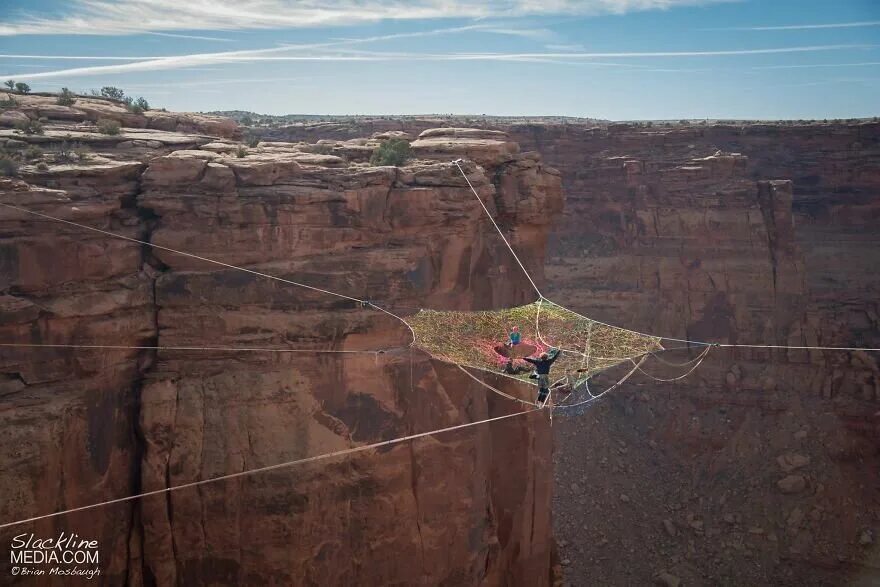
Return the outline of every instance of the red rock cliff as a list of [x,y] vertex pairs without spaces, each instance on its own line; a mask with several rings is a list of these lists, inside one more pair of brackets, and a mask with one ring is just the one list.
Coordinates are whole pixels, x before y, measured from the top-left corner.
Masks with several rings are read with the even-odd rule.
[[[511,132],[530,148],[537,148],[563,173],[568,209],[548,246],[548,295],[593,317],[666,336],[725,342],[880,347],[875,266],[880,180],[876,173],[880,143],[877,123],[836,124],[709,126],[657,129],[622,125],[603,128],[529,126]],[[642,376],[584,420],[568,420],[556,428],[558,453],[556,504],[557,533],[571,581],[687,583],[869,584],[877,580],[875,536],[880,515],[877,505],[880,429],[877,417],[880,386],[876,358],[859,353],[719,349],[689,378],[665,385]],[[659,377],[672,377],[684,372],[653,361],[645,369]]]
[[[562,172],[567,212],[556,225],[547,248],[547,296],[586,315],[651,333],[717,342],[880,347],[877,225],[880,220],[880,127],[875,121],[698,125],[515,124],[498,127]],[[717,351],[689,378],[665,385],[642,376],[588,414],[556,425],[557,452],[555,518],[566,575],[573,584],[738,584],[872,584],[878,582],[878,470],[880,378],[876,357],[865,354],[757,350]],[[421,133],[427,122],[405,118],[400,121],[352,121],[277,129],[276,136],[343,139],[365,124],[368,131]],[[645,369],[663,379],[682,373],[653,361]],[[595,385],[614,382],[613,372]]]
[[[249,347],[352,350],[389,349],[381,354],[349,354],[4,348],[0,354],[0,428],[3,432],[0,520],[7,521],[508,413],[517,409],[463,376],[459,371],[407,347],[409,332],[399,321],[346,300],[4,209],[0,214],[1,340],[42,344]],[[372,167],[282,144],[242,150],[210,136],[147,128],[110,137],[76,121],[68,126],[52,123],[42,136],[0,131],[9,149],[40,143],[44,165],[23,163],[17,179],[2,181],[0,200],[50,215],[375,302],[403,317],[421,307],[469,309],[508,306],[532,299],[530,291],[455,166],[424,153],[424,161],[402,168]],[[550,578],[551,435],[544,417],[530,415],[354,456],[225,481],[0,531],[0,543],[21,532],[53,535],[65,530],[99,539],[106,584],[547,584]],[[558,175],[502,137],[480,145],[451,137],[449,154],[480,159],[483,166],[467,163],[468,176],[511,233],[533,275],[543,281],[542,261],[549,220],[562,205]],[[61,160],[60,140],[77,140],[89,150],[81,161]]]

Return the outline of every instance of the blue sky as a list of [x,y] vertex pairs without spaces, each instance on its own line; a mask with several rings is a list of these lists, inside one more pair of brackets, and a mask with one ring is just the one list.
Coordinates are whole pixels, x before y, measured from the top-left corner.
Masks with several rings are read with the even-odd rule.
[[615,119],[740,118],[844,118],[880,115],[880,0],[427,0],[0,0],[0,75],[29,83],[35,90],[90,89],[112,84],[167,109],[197,111],[238,109],[277,114],[415,114],[432,113],[584,116]]

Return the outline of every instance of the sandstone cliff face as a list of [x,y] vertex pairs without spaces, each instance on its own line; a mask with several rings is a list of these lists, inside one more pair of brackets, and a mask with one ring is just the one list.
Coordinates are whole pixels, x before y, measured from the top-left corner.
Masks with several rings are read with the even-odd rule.
[[[408,348],[409,331],[394,318],[342,299],[3,209],[0,213],[0,262],[2,266],[0,340],[7,342],[360,350],[389,349],[384,353],[349,354],[4,348],[0,352],[0,429],[3,435],[0,520],[11,520],[508,413],[516,409],[451,367]],[[44,135],[27,136],[0,130],[8,148],[19,148],[15,141],[43,144],[46,169],[23,163],[18,179],[0,180],[0,201],[176,249],[369,300],[403,317],[421,307],[468,309],[510,306],[533,297],[455,166],[427,159],[404,168],[372,167],[300,146],[267,144],[238,154],[236,145],[215,138],[197,119],[178,118],[176,129],[151,131],[150,144],[128,145],[94,133],[87,122],[60,129],[50,120]],[[163,585],[220,584],[546,584],[550,577],[551,433],[546,419],[536,414],[354,456],[222,482],[1,531],[0,542],[27,530],[52,536],[63,529],[100,540],[105,584]],[[480,167],[466,162],[468,176],[521,248],[532,251],[522,259],[540,281],[547,230],[562,201],[558,175],[532,154],[518,155],[514,144],[502,139],[502,151],[462,144],[460,156],[506,152]],[[85,161],[58,161],[59,141],[69,133],[91,148]],[[133,141],[127,128],[119,139]]]
[[[547,271],[550,296],[590,316],[665,336],[715,341],[791,345],[878,346],[876,275],[865,266],[878,264],[873,244],[880,188],[876,175],[880,136],[877,124],[683,128],[657,131],[630,127],[521,129],[515,132],[526,148],[537,148],[563,173],[568,210],[550,243]],[[582,421],[568,420],[556,427],[558,444],[556,522],[569,579],[619,582],[680,579],[687,584],[776,582],[806,584],[877,581],[877,552],[872,540],[878,524],[878,373],[875,358],[862,354],[718,349],[687,379],[665,385],[641,376]],[[653,361],[645,369],[661,378],[684,372]]]
[[[841,123],[657,126],[524,124],[501,127],[526,150],[535,150],[562,173],[567,212],[554,227],[547,251],[547,295],[572,309],[608,322],[666,336],[728,342],[879,347],[876,229],[880,207],[880,126],[876,123]],[[566,576],[573,584],[642,584],[653,580],[691,584],[870,584],[877,581],[878,490],[878,366],[872,355],[796,351],[717,350],[688,379],[666,385],[638,376],[590,413],[555,425],[557,448],[555,519]],[[383,129],[419,134],[425,123],[408,119]],[[279,136],[321,136],[313,126],[275,130]],[[683,371],[652,362],[645,368],[659,377],[674,377]],[[325,129],[342,137],[364,121]],[[595,385],[615,381],[613,372]]]

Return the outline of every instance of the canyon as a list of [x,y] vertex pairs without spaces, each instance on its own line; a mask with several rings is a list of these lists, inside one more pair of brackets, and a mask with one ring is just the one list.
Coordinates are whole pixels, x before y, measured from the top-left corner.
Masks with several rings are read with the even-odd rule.
[[[877,223],[880,219],[880,125],[875,122],[708,124],[503,123],[390,117],[248,129],[255,146],[241,146],[242,129],[226,118],[150,111],[136,116],[113,102],[81,98],[69,108],[49,97],[16,95],[19,105],[0,114],[0,124],[43,118],[43,135],[0,130],[6,151],[43,148],[44,169],[28,161],[13,179],[0,179],[0,202],[366,300],[403,317],[423,307],[460,310],[501,308],[533,301],[532,290],[450,159],[465,158],[466,172],[548,298],[593,318],[645,332],[683,339],[740,344],[879,347]],[[693,374],[668,383],[640,374],[587,410],[529,414],[370,452],[235,479],[0,530],[0,544],[25,531],[50,536],[67,529],[100,540],[105,584],[499,584],[558,585],[875,584],[880,578],[880,370],[872,354],[753,348],[713,348]],[[409,333],[398,319],[355,302],[6,209],[0,210],[0,342],[313,350],[307,353],[0,347],[0,519],[4,522],[509,413],[518,409],[446,364],[408,347]],[[416,160],[399,169],[366,163],[380,140],[410,140]],[[651,359],[643,369],[661,380],[686,371]],[[672,363],[692,361],[702,349],[685,344],[665,357]],[[124,125],[120,135],[99,134],[94,123],[110,118]],[[525,398],[532,390],[492,377],[491,385]],[[613,369],[591,382],[599,390],[624,373]],[[61,160],[57,154],[75,143],[85,159]]]
[[[471,118],[466,123],[503,131],[561,172],[567,207],[551,233],[545,265],[548,297],[587,316],[652,334],[702,341],[793,346],[879,347],[877,252],[880,204],[880,125],[876,121],[700,123],[511,123]],[[880,523],[880,400],[877,358],[874,354],[762,349],[713,349],[695,372],[679,381],[663,382],[639,375],[588,413],[555,421],[554,518],[563,574],[572,585],[665,584],[875,584],[880,574],[877,534]],[[350,119],[258,129],[263,135],[290,140],[346,139],[363,131],[417,135],[430,126],[461,124],[455,120],[388,117],[374,120]],[[644,370],[660,379],[676,378],[688,370],[653,361]],[[594,382],[598,390],[613,383],[622,373],[612,372]],[[701,350],[680,351],[670,362],[687,362]]]
[[[443,156],[428,148],[406,168],[371,166],[352,152],[344,159],[314,147],[267,142],[245,151],[235,140],[236,125],[202,116],[175,115],[176,127],[156,124],[152,111],[134,118],[121,105],[84,98],[61,112],[46,96],[21,97],[7,120],[36,114],[46,119],[42,133],[0,132],[6,150],[41,148],[40,160],[22,163],[15,178],[0,180],[0,202],[107,232],[96,232],[5,208],[0,213],[0,263],[3,267],[1,339],[4,343],[157,348],[1,348],[0,427],[3,437],[0,519],[7,522],[512,413],[518,410],[453,368],[409,346],[410,332],[399,318],[420,308],[481,309],[514,305],[529,299],[529,290],[516,275],[506,247],[486,230],[488,220],[448,153],[466,155],[468,179],[491,206],[502,208],[514,245],[534,252],[523,258],[539,280],[550,221],[563,206],[559,174],[500,135],[437,133]],[[188,488],[0,530],[3,544],[25,531],[48,538],[66,530],[99,541],[103,584],[160,585],[229,584],[548,584],[551,579],[551,428],[544,412],[513,418],[343,457]],[[116,136],[98,133],[94,123],[109,118],[125,125]],[[234,269],[231,265],[310,285],[312,290]],[[155,248],[115,238],[108,233],[152,243]]]

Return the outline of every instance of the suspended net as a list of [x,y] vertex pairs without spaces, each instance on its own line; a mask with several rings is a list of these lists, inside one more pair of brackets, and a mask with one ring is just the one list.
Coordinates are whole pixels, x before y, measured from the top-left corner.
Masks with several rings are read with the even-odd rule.
[[[501,372],[533,384],[529,376],[533,366],[524,360],[525,356],[536,357],[554,347],[563,353],[553,365],[553,373],[567,376],[578,385],[592,375],[625,361],[653,352],[663,350],[659,338],[609,326],[589,319],[546,300],[542,299],[530,304],[513,308],[489,311],[444,311],[422,310],[407,319],[415,335],[415,345],[436,358],[468,367],[497,373]],[[518,345],[505,344],[513,327],[517,327],[522,339]]]

